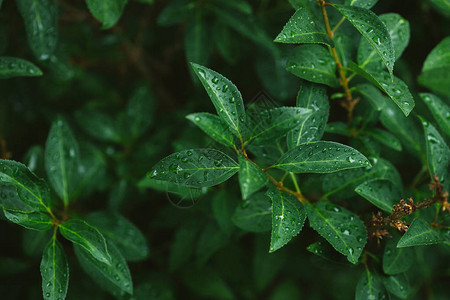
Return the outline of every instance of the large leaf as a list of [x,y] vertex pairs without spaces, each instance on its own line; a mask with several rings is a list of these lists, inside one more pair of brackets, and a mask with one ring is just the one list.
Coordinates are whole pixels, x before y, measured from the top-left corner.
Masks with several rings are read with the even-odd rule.
[[311,117],[303,119],[297,127],[289,132],[287,136],[287,140],[288,148],[291,149],[305,143],[319,141],[322,137],[328,120],[329,112],[329,103],[325,88],[322,86],[303,81],[297,96],[297,107],[301,107],[313,110]]
[[391,76],[392,76],[395,59],[394,48],[391,39],[391,37],[384,23],[380,20],[376,14],[369,10],[364,8],[334,4],[333,6],[354,26],[374,49],[381,58],[383,62],[386,66]]
[[275,38],[274,42],[287,43],[320,43],[328,45],[334,48],[334,42],[325,32],[321,32],[318,28],[314,22],[315,19],[313,15],[306,7],[303,7],[298,9],[295,13],[289,20],[284,27],[279,35]]
[[272,199],[272,204],[273,208],[272,213],[272,227],[270,248],[269,252],[273,252],[279,249],[289,242],[294,237],[299,233],[302,228],[306,218],[306,214],[302,204],[292,195],[272,187],[266,194]]
[[351,263],[356,264],[367,241],[367,233],[364,224],[355,213],[334,204],[321,201],[314,204],[305,205],[307,214],[311,227],[319,233],[323,237],[339,252],[346,256]]
[[16,77],[21,77],[40,76],[44,73],[36,66],[30,62],[25,60],[13,57],[0,57],[0,79],[6,79]]
[[438,97],[432,94],[426,93],[421,93],[420,96],[428,107],[436,121],[438,125],[445,134],[450,137],[450,106],[445,103]]
[[50,201],[50,191],[45,181],[36,177],[26,166],[18,162],[10,160],[0,160],[0,185],[7,184],[13,185],[17,190],[18,195],[23,202],[30,207],[36,210],[43,211],[50,211],[49,205]]
[[191,63],[193,70],[202,83],[216,109],[218,114],[229,126],[231,130],[237,137],[242,138],[242,134],[244,130],[246,118],[245,110],[241,94],[235,85],[229,80],[220,74],[203,66],[197,64]]
[[225,181],[238,172],[239,166],[234,160],[227,155],[217,150],[209,149],[192,149],[175,153],[168,156],[157,163],[147,175],[152,179],[168,181],[184,186],[201,187],[207,187],[216,185]]
[[363,183],[356,187],[355,191],[360,195],[379,208],[389,213],[392,213],[393,205],[397,203],[401,198],[401,192],[397,186],[393,182],[386,180],[379,180],[374,180]]
[[74,244],[75,253],[84,271],[96,282],[104,289],[116,296],[124,296],[125,293],[129,294],[133,294],[133,284],[129,269],[127,264],[120,252],[113,243],[108,242],[108,247],[111,259],[111,263],[107,264],[94,258],[89,251],[79,245]]
[[48,215],[38,212],[27,212],[9,211],[5,209],[4,212],[5,217],[9,220],[28,229],[36,230],[40,231],[44,231],[48,230],[52,228],[52,221]]
[[444,234],[442,234],[440,229],[434,228],[430,226],[429,222],[419,217],[412,222],[407,231],[398,242],[397,247],[407,247],[424,245],[428,245],[440,243],[446,241]]
[[272,208],[272,204],[269,197],[262,192],[253,195],[247,200],[243,201],[241,205],[237,207],[233,215],[232,219],[236,226],[248,231],[257,232],[266,232],[270,231],[271,227]]
[[119,19],[128,0],[86,0],[87,5],[89,10],[95,18],[103,24],[102,29],[107,29],[115,25]]
[[360,279],[357,284],[356,289],[355,296],[355,300],[365,300],[369,299],[374,300],[380,300],[389,299],[389,296],[385,290],[383,285],[380,279],[377,275],[370,272],[368,268],[366,268]]
[[208,113],[193,113],[186,116],[187,119],[191,121],[212,138],[221,144],[226,146],[233,147],[234,145],[234,138],[228,126],[221,118],[216,115]]
[[311,110],[309,109],[297,107],[280,107],[276,108],[265,110],[252,117],[249,117],[249,121],[251,129],[251,136],[246,141],[246,143],[261,144],[273,141],[286,135],[291,130],[295,128],[311,116]]
[[405,272],[411,267],[414,261],[414,252],[409,248],[396,248],[397,241],[391,239],[386,244],[383,256],[383,260],[382,267],[383,265],[383,270],[386,274],[393,275]]
[[239,173],[238,173],[240,188],[241,188],[242,198],[245,200],[252,194],[262,188],[268,182],[268,178],[264,172],[252,162],[248,160],[240,153],[238,158],[239,164]]
[[67,239],[76,244],[80,246],[88,252],[93,257],[104,264],[108,265],[112,263],[110,255],[108,251],[105,239],[98,229],[92,226],[83,220],[79,219],[72,219],[65,222],[59,226],[60,231],[63,236]]
[[310,143],[302,144],[286,152],[273,167],[279,168],[289,172],[300,173],[328,173],[347,169],[371,166],[367,158],[356,150],[348,146],[334,142],[321,141]]
[[79,161],[79,146],[69,126],[64,119],[59,117],[52,124],[47,140],[45,150],[45,166],[48,178],[49,181],[55,191],[61,198],[66,206],[67,205],[77,186],[79,179],[78,169]]
[[53,236],[50,241],[45,247],[40,265],[40,269],[42,280],[42,288],[44,299],[57,300],[61,300],[65,299],[67,292],[69,281],[69,267],[62,245],[57,241],[56,236]]
[[56,47],[58,38],[58,31],[57,24],[58,12],[57,5],[55,0],[16,0],[18,8],[24,20],[27,34],[28,42],[34,54],[38,59],[43,60],[49,59]]
[[332,87],[336,87],[339,86],[339,82],[336,76],[336,64],[329,52],[325,47],[318,45],[303,45],[296,48],[291,55],[287,59],[286,70],[299,77],[306,80],[317,83],[325,84]]
[[104,237],[111,240],[116,246],[126,260],[135,261],[145,259],[148,255],[149,251],[146,240],[144,236],[139,229],[128,220],[122,216],[116,213],[99,212],[95,212],[88,215],[87,220],[93,225],[97,227]]

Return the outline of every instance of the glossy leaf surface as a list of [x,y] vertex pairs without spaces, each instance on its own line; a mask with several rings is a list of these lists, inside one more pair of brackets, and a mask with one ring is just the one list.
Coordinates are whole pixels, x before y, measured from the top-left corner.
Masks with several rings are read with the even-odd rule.
[[62,245],[57,241],[56,236],[53,236],[50,241],[45,247],[40,265],[40,271],[42,279],[42,290],[44,299],[57,300],[61,300],[65,299],[67,293],[69,281],[69,266]]
[[95,18],[103,24],[102,29],[107,29],[115,25],[119,19],[128,0],[86,0],[87,5],[90,11]]
[[450,137],[450,106],[444,103],[440,98],[435,95],[428,93],[421,93],[420,96],[428,107],[436,121],[438,125],[441,129],[443,133]]
[[358,7],[369,9],[373,7],[378,1],[379,0],[345,0],[345,5],[353,6]]
[[31,62],[21,59],[13,57],[0,57],[0,79],[6,79],[16,77],[23,77],[40,76],[43,74],[41,70]]
[[48,230],[52,228],[52,222],[49,216],[45,214],[38,212],[24,212],[12,211],[4,210],[4,214],[6,218],[12,222],[22,226],[28,229],[36,230],[40,231],[44,231]]
[[360,195],[379,208],[388,213],[392,213],[393,205],[397,203],[401,198],[401,194],[398,188],[395,184],[390,181],[386,180],[371,180],[373,181],[368,181],[356,187],[355,191]]
[[444,238],[442,237],[439,229],[431,227],[429,223],[424,219],[417,217],[411,224],[406,232],[398,242],[397,247],[408,247],[415,246],[436,244],[444,241]]
[[196,125],[203,131],[216,141],[221,144],[232,147],[234,146],[234,138],[228,126],[221,118],[216,115],[208,113],[191,113],[185,117]]
[[246,200],[249,196],[263,187],[268,182],[268,178],[264,172],[254,164],[246,159],[243,155],[239,153],[238,159],[239,163],[239,171],[238,176],[243,200]]
[[379,277],[371,272],[366,268],[365,272],[362,274],[360,279],[357,284],[356,289],[355,296],[355,300],[363,300],[370,299],[377,300],[390,299]]
[[15,212],[19,212],[23,213],[30,212],[34,211],[34,209],[24,203],[20,198],[17,192],[17,190],[15,186],[11,185],[0,185],[0,208],[10,211]]

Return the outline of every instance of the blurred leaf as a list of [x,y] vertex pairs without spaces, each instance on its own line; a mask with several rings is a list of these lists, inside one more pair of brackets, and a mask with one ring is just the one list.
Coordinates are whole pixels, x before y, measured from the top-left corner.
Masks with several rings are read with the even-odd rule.
[[243,0],[213,0],[214,4],[216,5],[230,8],[241,12],[250,15],[252,12],[252,8],[250,4],[247,1]]
[[349,128],[348,125],[342,122],[329,122],[331,123],[327,123],[325,128],[325,132],[330,133],[336,134],[349,137],[351,136],[351,133]]
[[233,201],[234,197],[231,197],[231,194],[224,190],[220,190],[212,199],[212,210],[215,218],[219,226],[224,233],[229,234],[234,229],[234,225],[232,221],[232,217],[236,206],[236,201]]
[[184,41],[185,45],[186,57],[188,62],[194,62],[203,65],[207,65],[211,56],[213,48],[213,41],[212,43],[213,36],[207,22],[206,22],[204,14],[201,9],[196,9],[193,13],[189,18],[186,27],[185,37]]
[[450,17],[450,4],[449,0],[430,0],[431,3],[435,6],[437,11],[443,15],[447,17]]
[[226,234],[222,232],[219,226],[214,222],[209,222],[203,226],[199,235],[196,247],[196,257],[198,265],[204,265],[211,257],[211,256],[228,243],[228,238]]
[[450,137],[450,106],[445,103],[438,97],[432,94],[426,93],[421,93],[420,96],[428,107],[432,114],[438,125],[441,129],[443,133]]
[[369,9],[373,7],[378,1],[379,0],[345,0],[345,5],[347,5],[364,8]]
[[40,177],[44,177],[45,175],[44,155],[44,151],[42,146],[37,145],[32,147],[26,152],[22,161],[27,166],[30,171],[34,173],[38,176]]
[[374,85],[370,84],[360,84],[356,86],[355,87],[356,92],[363,96],[365,98],[364,99],[368,100],[371,104],[376,110],[380,111],[382,110],[384,106],[386,101],[386,97],[381,94],[381,93]]
[[261,235],[256,235],[254,241],[255,239],[254,247],[252,253],[252,263],[253,279],[255,284],[258,291],[263,291],[273,280],[277,275],[283,268],[286,262],[286,251],[281,250],[274,253],[270,253],[267,251],[269,242],[267,238]]
[[301,299],[301,294],[299,288],[297,284],[291,281],[285,281],[279,284],[278,284],[271,295],[270,299],[272,300],[285,299]]
[[36,230],[40,231],[44,231],[48,230],[52,228],[52,221],[48,215],[38,212],[29,212],[9,211],[4,208],[4,214],[6,218],[12,222],[22,226],[28,229]]
[[196,246],[196,242],[203,223],[199,222],[195,219],[184,224],[176,230],[174,240],[171,246],[169,257],[169,269],[173,271],[188,262],[194,252]]
[[192,14],[192,10],[196,7],[195,1],[191,0],[176,0],[174,1],[170,1],[169,3],[163,10],[160,14],[157,19],[157,24],[161,26],[170,26],[181,22],[185,20],[188,16]]
[[96,19],[102,23],[102,29],[108,29],[115,25],[118,21],[122,14],[124,8],[128,0],[86,0],[87,5],[89,10]]
[[382,263],[384,273],[391,275],[399,274],[407,271],[412,265],[414,261],[414,252],[409,248],[396,248],[397,241],[392,239],[387,242],[384,250],[383,259],[383,265]]
[[40,270],[42,279],[42,291],[45,299],[58,300],[65,299],[67,293],[69,281],[69,267],[62,245],[57,240],[54,235],[44,250],[40,266]]
[[221,144],[226,145],[224,146],[234,147],[234,138],[226,123],[222,119],[216,115],[208,113],[193,113],[186,116],[186,118],[192,122],[212,138]]
[[272,204],[269,197],[262,192],[251,195],[249,199],[242,202],[240,206],[237,207],[233,215],[232,219],[235,225],[241,229],[253,232],[267,232],[271,230],[272,208]]
[[85,130],[89,135],[102,141],[109,142],[114,142],[119,143],[121,139],[119,131],[115,122],[110,116],[104,113],[90,109],[83,109],[76,112],[75,115],[77,121],[81,128]]
[[30,62],[22,59],[11,57],[0,57],[0,79],[6,79],[16,77],[42,76],[43,74],[41,70],[36,66]]
[[42,256],[43,251],[46,246],[51,238],[53,231],[44,231],[24,230],[22,236],[22,250],[25,256],[38,258],[36,257]]
[[204,298],[225,299],[234,299],[234,297],[231,289],[229,286],[217,271],[209,267],[206,266],[201,268],[189,268],[182,273],[182,279],[185,285],[190,289],[197,295]]
[[356,287],[355,300],[364,300],[371,299],[376,300],[389,299],[389,296],[385,290],[383,285],[381,281],[377,275],[372,273],[366,268],[359,281]]
[[379,208],[388,213],[392,213],[393,205],[397,203],[401,198],[401,192],[397,186],[393,182],[386,180],[380,180],[375,180],[367,181],[363,183],[356,187],[355,192]]
[[25,271],[29,268],[29,266],[25,261],[18,259],[6,257],[0,257],[0,276],[12,276],[16,274],[19,274]]
[[401,273],[403,274],[400,274],[383,278],[383,283],[387,291],[392,294],[402,299],[407,299],[410,291],[410,284],[408,278],[405,273]]
[[400,141],[394,136],[390,133],[381,129],[375,128],[372,129],[364,131],[366,132],[364,133],[372,137],[379,142],[385,145],[386,146],[398,151],[402,151],[402,147]]

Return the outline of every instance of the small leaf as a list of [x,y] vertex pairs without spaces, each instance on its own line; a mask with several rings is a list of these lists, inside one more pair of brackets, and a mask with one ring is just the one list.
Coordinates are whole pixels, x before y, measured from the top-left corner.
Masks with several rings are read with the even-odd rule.
[[401,195],[400,191],[396,185],[390,181],[386,180],[372,180],[361,184],[355,189],[356,193],[357,193],[382,210],[389,213],[392,213],[393,205],[397,203],[401,199]]
[[297,147],[292,149],[285,153],[273,167],[279,168],[289,172],[300,173],[328,173],[346,169],[371,166],[367,158],[356,150],[348,146],[333,142],[320,141],[310,143],[302,144]]
[[226,146],[233,147],[234,145],[234,138],[226,123],[219,117],[215,115],[208,113],[193,113],[186,116],[187,119],[191,121],[212,138],[221,144]]
[[391,239],[386,244],[383,256],[383,270],[386,274],[393,275],[399,274],[408,271],[412,265],[414,261],[414,253],[411,248],[397,248],[396,246],[397,242]]
[[95,18],[103,24],[102,29],[109,29],[117,23],[121,16],[124,8],[128,0],[86,0],[87,5],[89,10]]
[[450,107],[446,104],[439,98],[433,94],[425,93],[421,93],[420,96],[428,107],[436,121],[438,125],[445,134],[450,137]]
[[69,126],[63,118],[59,117],[52,124],[47,140],[45,148],[45,166],[48,178],[54,190],[61,198],[66,206],[67,205],[77,186],[79,179],[78,169],[79,161],[79,146]]
[[6,218],[12,222],[22,226],[28,229],[36,230],[40,231],[44,231],[48,230],[52,228],[52,221],[48,215],[38,212],[27,212],[9,211],[4,208],[4,214]]
[[18,195],[23,202],[30,207],[36,210],[43,211],[50,211],[49,205],[50,201],[50,191],[45,181],[36,177],[26,166],[18,162],[10,160],[0,160],[0,185],[5,184],[10,184],[16,187]]
[[192,68],[202,83],[215,107],[219,116],[228,124],[231,130],[238,138],[242,138],[242,132],[244,132],[246,117],[244,106],[241,94],[235,85],[229,80],[220,74],[203,66],[197,64],[191,63]]
[[240,206],[237,207],[233,215],[232,219],[235,225],[244,230],[255,232],[266,232],[270,231],[271,227],[272,209],[272,204],[269,197],[264,194],[265,193],[260,192],[253,195],[247,200],[243,201]]
[[345,0],[345,5],[353,6],[358,7],[369,9],[373,7],[378,1],[379,0]]
[[364,8],[334,4],[333,6],[354,26],[374,49],[381,58],[388,70],[392,78],[393,74],[393,68],[395,60],[394,48],[392,44],[391,37],[384,23],[380,20],[376,14],[369,10]]
[[266,194],[272,199],[273,212],[272,210],[272,227],[270,248],[269,252],[273,252],[279,249],[285,245],[294,237],[299,233],[302,228],[306,218],[306,214],[302,204],[292,195],[272,187]]
[[31,62],[21,59],[13,57],[0,57],[0,79],[6,79],[16,77],[21,77],[42,76],[43,72]]
[[392,276],[388,276],[387,278],[383,278],[383,283],[387,291],[392,294],[402,299],[407,299],[410,291],[410,284],[408,278],[405,273],[404,273]]
[[338,87],[339,83],[335,75],[336,69],[336,64],[329,52],[325,47],[318,45],[303,45],[295,48],[292,55],[287,58],[286,70],[299,77],[306,80],[317,83],[325,84],[332,87]]
[[83,248],[89,253],[96,259],[101,262],[108,265],[111,264],[111,258],[109,253],[107,247],[105,239],[98,229],[92,226],[83,220],[79,219],[72,219],[65,222],[59,226],[60,231],[63,236],[74,243],[79,245]]
[[413,221],[404,235],[402,236],[397,245],[398,248],[404,247],[408,247],[415,246],[436,244],[445,241],[441,235],[441,233],[439,229],[431,227],[429,223],[425,220],[419,217]]
[[44,299],[59,300],[65,299],[67,292],[69,281],[69,267],[62,245],[57,241],[56,236],[53,236],[50,241],[44,249],[42,259],[40,265],[40,269],[42,280],[42,288]]
[[258,167],[254,164],[246,159],[243,155],[239,153],[238,160],[239,158],[239,171],[238,176],[243,200],[246,200],[249,196],[263,187],[268,182],[268,178],[264,172]]
[[76,111],[75,116],[78,123],[83,130],[91,136],[101,141],[112,142],[120,143],[121,139],[120,134],[114,119],[108,115],[98,111],[87,109]]
[[295,13],[289,20],[284,27],[280,34],[275,38],[274,42],[285,43],[319,43],[327,45],[334,47],[334,42],[326,33],[319,30],[314,22],[315,18],[311,12],[305,7],[300,7]]
[[112,242],[108,242],[107,246],[109,250],[111,263],[107,264],[99,260],[92,256],[92,252],[86,251],[86,249],[80,245],[74,244],[75,253],[81,266],[86,273],[105,290],[116,296],[122,295],[123,297],[124,293],[133,294],[133,284],[129,269],[127,264],[120,252]]
[[367,241],[367,233],[364,224],[357,215],[344,208],[331,203],[323,202],[322,201],[314,204],[305,205],[308,218],[309,218],[310,226],[329,242],[336,250],[346,256],[351,263],[356,264]]
[[54,52],[57,44],[58,36],[58,25],[57,21],[58,15],[58,8],[55,0],[42,0],[38,1],[32,0],[16,0],[17,5],[21,15],[24,20],[27,34],[28,42],[35,56],[41,60],[47,60]]
[[378,300],[389,299],[389,296],[385,290],[383,285],[381,281],[377,275],[373,274],[366,268],[360,279],[357,284],[356,289],[355,296],[355,300],[365,300],[369,299]]
[[148,246],[145,238],[139,229],[127,219],[117,213],[95,212],[88,215],[87,220],[93,225],[97,227],[104,237],[111,240],[116,246],[127,261],[136,261],[144,259],[148,256],[149,252]]
[[381,129],[375,128],[365,131],[365,134],[367,134],[386,146],[398,151],[402,151],[402,147],[400,141],[394,136],[390,133]]
[[175,153],[168,156],[157,163],[147,175],[152,179],[168,181],[184,186],[201,187],[207,187],[216,185],[225,181],[238,172],[239,166],[236,162],[227,155],[217,150],[207,149],[192,149]]

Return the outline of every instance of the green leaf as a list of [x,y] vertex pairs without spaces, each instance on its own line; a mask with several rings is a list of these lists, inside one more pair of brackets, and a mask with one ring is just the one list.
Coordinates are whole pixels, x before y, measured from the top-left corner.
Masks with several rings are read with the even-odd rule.
[[208,63],[209,59],[211,56],[213,48],[213,40],[212,42],[213,34],[211,33],[211,29],[205,19],[205,16],[202,10],[195,10],[188,20],[184,37],[185,50],[186,56],[188,62],[193,62],[204,65]]
[[192,14],[192,10],[196,7],[195,1],[191,0],[177,0],[171,1],[165,7],[159,15],[157,19],[157,24],[161,26],[170,26],[182,22]]
[[299,8],[286,24],[279,35],[275,38],[274,42],[285,43],[319,43],[327,45],[334,47],[334,42],[325,32],[321,32],[318,28],[314,22],[315,18],[311,12],[307,8],[303,7]]
[[381,93],[376,87],[371,84],[360,84],[356,86],[355,87],[355,92],[356,92],[363,96],[363,98],[369,101],[376,110],[381,111],[385,105],[386,99],[387,98],[383,95]]
[[48,215],[38,212],[29,212],[9,211],[4,208],[4,214],[6,218],[12,222],[22,226],[28,229],[36,230],[40,231],[44,231],[48,230],[52,228],[52,221]]
[[252,282],[256,288],[257,291],[264,291],[273,281],[277,276],[284,268],[283,268],[287,262],[287,255],[286,251],[278,251],[274,253],[269,253],[267,250],[267,245],[269,244],[268,235],[255,235],[253,240],[252,255],[251,263],[252,267],[251,273],[249,272],[252,276]]
[[125,260],[120,252],[112,242],[108,242],[107,245],[110,255],[111,263],[107,264],[99,260],[92,256],[92,252],[86,251],[86,249],[80,245],[74,244],[75,253],[80,264],[84,271],[98,284],[105,290],[116,296],[123,296],[126,294],[133,294],[133,285],[132,280],[128,266]]
[[234,147],[234,139],[233,135],[229,129],[227,124],[219,117],[216,115],[208,113],[191,113],[185,117],[196,125],[203,131],[216,141],[221,144],[226,145],[224,146]]
[[441,130],[450,137],[450,107],[446,104],[438,97],[432,94],[426,93],[421,93],[420,96],[428,107]]
[[49,205],[50,201],[50,191],[45,181],[36,177],[26,166],[18,162],[10,160],[0,160],[0,185],[7,184],[11,184],[15,187],[20,198],[25,204],[34,209],[40,211],[50,211]]
[[108,251],[105,239],[98,229],[92,226],[85,221],[80,219],[72,219],[65,222],[59,226],[60,232],[65,238],[78,245],[85,249],[89,253],[96,259],[101,262],[108,265],[112,263],[110,255]]
[[407,247],[425,245],[437,244],[445,241],[444,237],[439,229],[431,227],[429,223],[425,219],[419,218],[414,219],[409,228],[399,241],[397,245],[398,248]]
[[209,266],[204,266],[200,268],[196,266],[185,269],[181,274],[181,275],[184,286],[186,286],[192,291],[194,295],[198,295],[198,298],[203,299],[220,299],[229,300],[236,299],[231,288],[221,275],[216,269]]
[[256,232],[266,232],[270,231],[271,227],[272,209],[272,204],[270,198],[262,192],[251,195],[249,199],[242,202],[240,206],[237,207],[233,215],[232,219],[235,225],[240,228],[247,231]]
[[374,49],[381,58],[388,70],[392,78],[393,74],[393,69],[395,58],[394,49],[389,32],[384,23],[380,20],[376,14],[369,10],[364,8],[334,4],[333,6],[354,26]]
[[381,281],[377,275],[373,274],[366,268],[360,279],[357,284],[356,289],[355,296],[355,300],[365,300],[369,299],[378,300],[389,299],[389,296],[385,290],[383,285]]
[[371,71],[365,70],[361,68],[354,63],[350,61],[350,66],[351,70],[370,81],[384,92],[393,100],[406,116],[411,112],[415,105],[414,100],[409,90],[407,85],[400,79],[394,76],[390,77],[387,73],[378,71]]
[[408,278],[405,273],[401,273],[403,274],[400,274],[383,278],[383,283],[387,291],[392,294],[402,299],[407,299],[410,291],[410,284]]
[[191,63],[192,68],[202,83],[215,107],[219,116],[228,124],[231,130],[238,138],[242,138],[242,133],[244,132],[246,117],[244,106],[241,94],[235,85],[229,80],[220,74],[203,66],[193,63]]
[[271,294],[270,300],[287,299],[301,299],[301,296],[300,289],[296,283],[294,281],[288,280],[278,284]]
[[48,60],[55,50],[58,38],[58,26],[57,22],[58,14],[58,8],[55,0],[16,0],[17,5],[21,15],[24,20],[27,34],[28,42],[34,54],[39,60]]
[[433,90],[440,93],[450,96],[450,58],[448,54],[450,47],[450,36],[443,39],[429,54],[426,59],[422,68],[422,72],[419,77],[418,80],[420,84]]
[[364,224],[355,213],[334,204],[321,201],[313,204],[305,205],[308,218],[309,218],[310,226],[329,242],[336,250],[346,256],[351,263],[356,264],[367,241],[367,233]]
[[128,0],[86,0],[86,3],[90,12],[96,19],[102,23],[102,29],[106,29],[110,28],[116,24],[120,18],[122,14],[124,8]]
[[199,235],[198,240],[196,247],[196,261],[198,265],[204,265],[211,257],[211,256],[228,243],[228,237],[225,233],[221,231],[220,227],[216,224],[217,223],[213,221],[209,222],[203,226]]
[[339,82],[335,76],[336,68],[336,64],[329,52],[325,47],[318,45],[303,45],[295,48],[292,55],[287,58],[286,70],[301,78],[312,82],[324,84],[333,87],[339,87]]
[[366,199],[373,204],[384,211],[392,214],[393,205],[397,203],[401,198],[401,192],[395,184],[390,181],[386,180],[382,180],[378,179],[365,182],[356,187],[355,192]]
[[52,124],[47,140],[45,148],[45,166],[48,178],[49,181],[56,193],[60,196],[66,207],[77,186],[79,179],[78,169],[79,161],[79,146],[69,126],[64,119],[58,117]]
[[21,59],[13,57],[0,57],[0,79],[6,79],[16,77],[22,77],[41,76],[43,75],[42,71],[36,66],[32,63],[28,61]]
[[354,54],[356,51],[356,47],[355,42],[349,35],[337,32],[335,34],[333,39],[335,43],[335,48],[341,63],[344,67],[348,66],[349,61],[353,58]]
[[398,151],[402,151],[402,147],[400,141],[394,136],[390,133],[384,130],[377,128],[372,128],[374,129],[366,130],[364,133],[372,137],[379,142],[385,145],[386,146]]
[[44,249],[42,259],[40,265],[40,269],[42,280],[42,288],[44,299],[59,300],[65,299],[67,292],[69,281],[69,267],[62,245],[57,240],[55,235],[54,235]]
[[345,5],[353,6],[358,7],[369,9],[373,7],[378,1],[379,0],[345,0]]
[[299,233],[302,228],[306,218],[306,214],[302,204],[292,195],[272,187],[266,194],[272,199],[272,204],[273,208],[272,213],[272,227],[270,248],[269,252],[273,252],[279,249],[285,245],[294,237]]
[[448,171],[448,166],[450,159],[450,150],[449,148],[440,134],[433,125],[428,122],[424,118],[420,117],[424,129],[425,135],[426,144],[427,152],[427,162],[429,171],[431,176],[437,175],[440,181],[445,184],[450,178],[446,178]]
[[351,133],[349,128],[348,125],[342,122],[331,122],[327,124],[326,123],[325,132],[330,133],[336,134],[349,137],[351,136]]
[[246,200],[249,196],[263,187],[268,182],[268,178],[264,172],[258,167],[253,163],[247,160],[243,155],[239,153],[238,159],[239,163],[239,171],[238,176],[243,200]]
[[272,166],[289,172],[300,173],[329,173],[347,169],[371,166],[367,158],[356,150],[348,146],[334,142],[320,141],[310,143],[302,144],[290,150],[283,155],[276,164]]
[[83,130],[91,136],[101,141],[112,142],[120,143],[121,139],[120,133],[115,120],[108,115],[101,112],[89,109],[84,109],[82,110],[76,111],[75,116],[78,123]]
[[408,271],[412,265],[414,261],[414,251],[410,248],[396,248],[397,241],[390,239],[387,243],[384,250],[383,259],[383,265],[382,263],[384,273],[391,275],[396,275]]
[[237,198],[234,202],[235,197],[232,197],[230,193],[229,193],[223,189],[216,194],[212,199],[212,211],[217,222],[222,231],[228,234],[234,229],[234,225],[232,221],[232,217],[236,207]]
[[116,246],[126,260],[131,261],[136,261],[144,259],[148,256],[149,251],[145,237],[137,227],[125,218],[117,213],[99,212],[95,212],[88,215],[87,219],[89,223],[98,228],[98,230],[102,233],[104,237],[112,241]]
[[297,96],[297,107],[301,107],[309,109],[313,111],[311,116],[305,119],[303,119],[297,127],[289,132],[287,136],[287,140],[288,148],[291,149],[305,143],[318,141],[322,138],[328,119],[330,106],[329,103],[325,88],[321,86],[304,81],[302,84]]
[[[409,42],[410,34],[409,22],[405,19],[399,15],[395,13],[387,13],[379,16],[380,20],[385,24],[390,36],[394,50],[395,54],[395,60],[397,60],[401,55]],[[361,40],[360,45],[358,49],[357,61],[361,68],[376,69],[382,69],[383,63],[380,57],[377,53],[375,49],[365,40]]]
[[18,194],[15,186],[11,185],[0,185],[0,208],[10,211],[17,212],[25,213],[34,211],[34,209],[24,203],[20,198]]
[[239,166],[234,160],[227,155],[217,150],[209,149],[192,149],[182,151],[169,155],[156,164],[147,175],[152,179],[168,181],[184,186],[201,187],[207,187],[216,185],[225,181],[238,172]]
[[249,121],[251,130],[251,136],[246,141],[246,143],[252,143],[258,145],[273,141],[286,135],[291,130],[297,127],[306,119],[310,117],[312,111],[309,109],[297,107],[279,107],[271,109],[265,110],[253,116],[249,117]]
[[450,18],[450,1],[448,0],[430,0],[430,2],[434,5],[436,10],[440,13],[448,18],[449,16]]
[[252,7],[247,1],[241,0],[213,0],[213,1],[216,5],[225,7],[250,15],[252,12]]
[[204,224],[196,220],[192,220],[185,223],[180,227],[176,230],[174,239],[171,246],[170,250],[168,266],[169,266],[169,270],[173,271],[189,261],[193,253],[195,248],[198,235],[203,225]]

